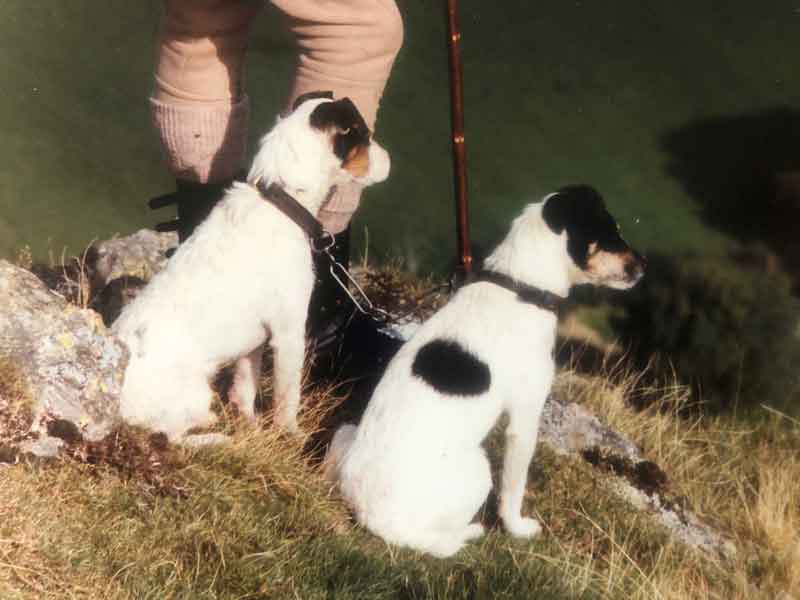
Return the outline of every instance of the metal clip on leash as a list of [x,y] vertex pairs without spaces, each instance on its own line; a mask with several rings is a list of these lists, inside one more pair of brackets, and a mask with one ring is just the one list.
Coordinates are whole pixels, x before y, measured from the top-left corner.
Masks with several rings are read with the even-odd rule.
[[[316,253],[325,253],[330,263],[329,270],[330,274],[340,287],[350,299],[359,312],[372,319],[378,324],[385,325],[391,321],[391,315],[386,311],[374,305],[362,288],[346,268],[336,260],[330,250],[336,244],[333,235],[325,229],[321,236],[312,241],[312,250]],[[357,290],[360,301],[350,292],[347,282],[352,283]]]
[[[353,303],[359,312],[371,318],[378,323],[384,325],[390,321],[390,314],[375,306],[345,267],[337,262],[331,251],[336,242],[333,234],[324,228],[317,218],[279,185],[275,183],[267,184],[260,176],[252,184],[263,198],[281,211],[304,231],[309,240],[311,251],[316,254],[325,253],[330,263],[330,274]],[[350,291],[343,277],[354,285],[360,297],[360,303]]]

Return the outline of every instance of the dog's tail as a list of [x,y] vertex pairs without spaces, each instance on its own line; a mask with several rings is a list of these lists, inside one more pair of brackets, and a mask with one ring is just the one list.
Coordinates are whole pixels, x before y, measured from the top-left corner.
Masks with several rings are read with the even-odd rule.
[[349,424],[344,424],[336,432],[329,447],[322,466],[324,478],[331,483],[338,482],[341,463],[353,443],[357,429],[355,425]]

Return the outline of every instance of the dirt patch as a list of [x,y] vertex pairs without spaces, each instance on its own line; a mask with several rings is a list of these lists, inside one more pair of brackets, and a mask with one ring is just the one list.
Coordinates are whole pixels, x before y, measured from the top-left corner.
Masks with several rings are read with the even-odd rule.
[[69,460],[74,460],[87,466],[90,474],[99,476],[101,469],[110,469],[123,480],[135,482],[152,494],[164,497],[185,498],[187,494],[186,488],[181,484],[179,472],[187,464],[178,450],[170,445],[165,435],[160,433],[153,434],[127,426],[121,426],[115,429],[101,441],[93,442],[83,440],[73,424],[62,420],[48,423],[48,433],[63,440],[66,444],[62,454]]
[[606,451],[597,446],[582,450],[582,457],[592,465],[603,470],[624,478],[635,487],[650,496],[655,493],[662,494],[666,491],[668,480],[666,473],[654,462],[646,460],[634,461],[627,457]]

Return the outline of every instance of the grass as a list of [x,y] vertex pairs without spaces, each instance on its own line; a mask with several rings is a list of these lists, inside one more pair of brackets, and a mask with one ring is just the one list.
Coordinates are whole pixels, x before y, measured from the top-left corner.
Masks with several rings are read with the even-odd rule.
[[[661,389],[662,406],[636,412],[629,403],[638,381],[630,374],[591,379],[566,371],[559,376],[557,386],[633,438],[669,475],[669,491],[732,539],[739,552],[728,562],[688,549],[613,493],[613,484],[583,459],[565,459],[540,446],[530,472],[525,509],[542,521],[546,531],[533,541],[514,540],[494,525],[487,536],[448,560],[438,560],[404,549],[389,547],[353,524],[345,507],[317,472],[317,455],[301,440],[285,438],[271,427],[268,414],[257,427],[247,427],[225,413],[223,421],[233,440],[228,445],[196,449],[168,446],[160,437],[122,427],[104,443],[71,445],[64,459],[46,463],[23,459],[16,465],[0,465],[0,597],[11,600],[34,598],[583,598],[775,598],[781,592],[800,593],[800,428],[776,416],[746,431],[722,419],[686,418],[677,415],[684,391],[677,386]],[[342,401],[330,390],[310,389],[301,427],[312,432]],[[496,465],[502,445],[501,425],[486,444]],[[481,518],[490,526],[497,520],[490,501]]]
[[[93,465],[74,460],[55,465],[22,465],[0,471],[3,481],[0,496],[4,520],[0,530],[0,594],[4,598],[124,597],[147,598],[388,598],[475,597],[475,593],[514,598],[534,584],[545,597],[562,598],[566,593],[560,572],[521,552],[518,557],[508,551],[508,541],[495,536],[455,560],[442,562],[416,556],[413,552],[391,549],[350,525],[346,511],[301,454],[301,446],[266,429],[239,432],[228,447],[196,451],[170,450],[172,468],[160,486],[147,485],[135,474],[128,479],[108,464]],[[134,438],[136,433],[119,433]]]
[[[221,428],[232,437],[227,445],[196,449],[168,445],[162,436],[122,426],[101,443],[69,442],[61,459],[45,462],[7,451],[9,444],[28,437],[31,414],[23,368],[0,355],[0,597],[4,600],[62,598],[156,599],[328,598],[361,599],[493,598],[594,599],[768,599],[800,595],[800,424],[778,413],[766,411],[762,421],[748,424],[687,410],[688,390],[672,383],[662,385],[619,364],[607,364],[599,377],[564,369],[555,381],[558,392],[592,409],[602,419],[628,436],[668,474],[668,497],[689,508],[731,540],[737,551],[728,559],[691,550],[617,495],[614,480],[582,458],[564,458],[540,445],[530,469],[524,512],[541,520],[545,532],[533,540],[514,540],[497,525],[496,499],[490,498],[480,516],[489,533],[449,560],[439,560],[385,544],[354,524],[345,506],[319,473],[321,428],[349,408],[339,388],[307,387],[300,427],[310,435],[302,439],[287,438],[273,429],[268,411],[255,427],[240,422],[221,404]],[[437,282],[418,280],[396,269],[366,270],[361,275],[371,297],[395,299],[397,311],[426,297],[432,304],[421,309],[426,314],[442,299],[428,293]],[[497,478],[503,443],[501,422],[485,444]],[[271,397],[269,374],[261,382],[263,397]],[[642,397],[649,398],[648,409],[635,409]],[[63,279],[80,281],[75,273],[63,271]],[[71,302],[85,302],[88,296],[72,295]],[[31,263],[27,253],[21,253],[19,263]]]
[[[669,474],[671,493],[684,500],[697,515],[728,535],[738,548],[731,588],[737,597],[775,597],[782,590],[797,594],[800,589],[800,462],[797,457],[800,449],[800,426],[781,415],[765,412],[763,419],[746,425],[730,416],[685,416],[689,394],[686,388],[672,385],[661,388],[650,383],[642,389],[640,376],[616,373],[588,380],[567,373],[558,380],[565,394],[598,412],[614,428],[625,433],[641,446],[646,457],[656,462]],[[631,394],[645,394],[659,399],[645,410],[633,411],[630,405]]]

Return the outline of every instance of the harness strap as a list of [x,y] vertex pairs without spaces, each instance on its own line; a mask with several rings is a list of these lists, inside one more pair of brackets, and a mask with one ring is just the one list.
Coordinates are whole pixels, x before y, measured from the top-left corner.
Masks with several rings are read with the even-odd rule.
[[480,282],[489,282],[515,293],[519,301],[533,305],[558,315],[558,311],[565,301],[563,297],[549,291],[523,283],[507,275],[491,270],[481,270],[468,278],[464,285]]

